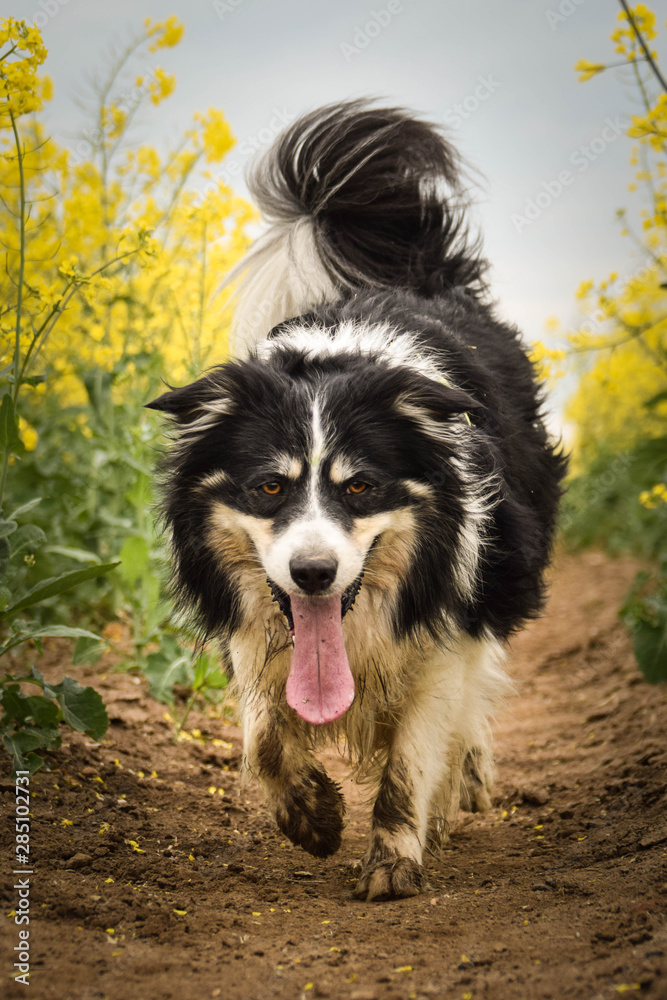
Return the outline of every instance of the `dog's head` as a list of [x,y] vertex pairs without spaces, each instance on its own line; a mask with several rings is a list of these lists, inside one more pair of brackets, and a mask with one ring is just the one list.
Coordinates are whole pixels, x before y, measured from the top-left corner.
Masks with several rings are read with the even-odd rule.
[[148,405],[175,418],[175,440],[165,462],[166,493],[163,509],[173,540],[177,589],[197,611],[207,632],[233,632],[244,616],[244,590],[270,587],[292,631],[295,645],[287,699],[308,722],[326,722],[344,713],[354,693],[345,652],[341,622],[362,587],[375,587],[398,635],[420,625],[442,624],[444,604],[452,610],[469,598],[478,559],[479,525],[473,523],[480,498],[467,479],[473,417],[481,408],[468,394],[414,368],[357,352],[304,353],[288,340],[247,361],[224,364],[190,385],[170,391]]

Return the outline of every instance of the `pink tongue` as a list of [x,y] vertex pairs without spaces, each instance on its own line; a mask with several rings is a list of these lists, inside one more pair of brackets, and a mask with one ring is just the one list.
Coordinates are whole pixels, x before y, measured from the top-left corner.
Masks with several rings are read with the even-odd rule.
[[343,638],[340,594],[330,598],[304,598],[290,595],[294,629],[294,648],[291,668],[286,687],[287,702],[305,721],[317,725],[334,721],[346,712],[354,699],[355,689]]

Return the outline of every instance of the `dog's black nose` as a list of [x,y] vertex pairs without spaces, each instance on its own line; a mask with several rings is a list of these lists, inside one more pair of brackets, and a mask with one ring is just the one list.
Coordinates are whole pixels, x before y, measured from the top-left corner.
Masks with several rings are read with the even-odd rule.
[[337,561],[332,558],[310,558],[295,556],[290,562],[289,567],[292,578],[299,587],[307,593],[313,595],[318,594],[326,590],[334,580],[337,572]]

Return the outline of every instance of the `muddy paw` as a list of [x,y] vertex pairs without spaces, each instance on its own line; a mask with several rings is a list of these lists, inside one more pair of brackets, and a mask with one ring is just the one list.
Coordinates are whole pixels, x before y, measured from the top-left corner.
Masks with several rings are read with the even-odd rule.
[[379,901],[416,896],[429,888],[425,870],[411,858],[400,857],[394,859],[370,864],[365,868],[353,893],[354,898],[370,901]]
[[295,845],[300,846],[315,857],[325,857],[337,851],[341,844],[345,807],[340,788],[325,772],[314,768],[304,776],[300,776],[283,794],[276,808],[276,821],[279,828]]

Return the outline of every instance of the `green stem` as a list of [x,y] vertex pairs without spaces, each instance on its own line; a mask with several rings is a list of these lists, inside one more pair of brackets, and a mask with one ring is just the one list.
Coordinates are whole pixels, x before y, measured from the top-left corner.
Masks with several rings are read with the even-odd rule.
[[193,355],[193,363],[195,368],[198,368],[201,363],[201,345],[203,333],[205,310],[205,293],[206,271],[207,257],[206,259],[207,237],[207,224],[205,220],[202,227],[201,262],[198,321],[195,336]]
[[[69,301],[85,282],[75,281],[68,285],[62,297],[53,308],[35,335],[29,349],[30,357],[26,357],[21,373],[22,379],[28,368],[28,361],[33,362],[37,357]],[[122,260],[139,252],[138,248],[121,254],[97,268],[87,276],[89,281],[110,267]]]
[[[14,114],[10,109],[9,113],[17,151],[20,185],[20,212],[19,216],[20,230],[19,270],[17,294],[13,374],[15,379],[12,394],[12,401],[15,407],[21,382],[19,370],[20,364],[21,330],[24,278],[25,266],[25,182],[21,144]],[[0,511],[2,506],[9,468],[9,446],[4,450],[0,483]]]
[[174,735],[174,740],[177,741],[180,734],[184,727],[198,695],[198,691],[194,691],[190,698],[186,704],[183,717],[177,725]]
[[619,0],[621,6],[625,12],[628,20],[636,37],[653,72],[664,91],[667,93],[667,82],[661,73],[637,25],[633,15],[628,6],[626,0]]
[[17,294],[15,341],[14,360],[14,387],[12,395],[14,405],[16,403],[20,386],[19,372],[20,362],[21,328],[25,263],[25,181],[23,165],[23,159],[18,131],[14,114],[10,110],[10,117],[16,145],[20,184],[20,213],[19,217],[20,231],[19,270]]

